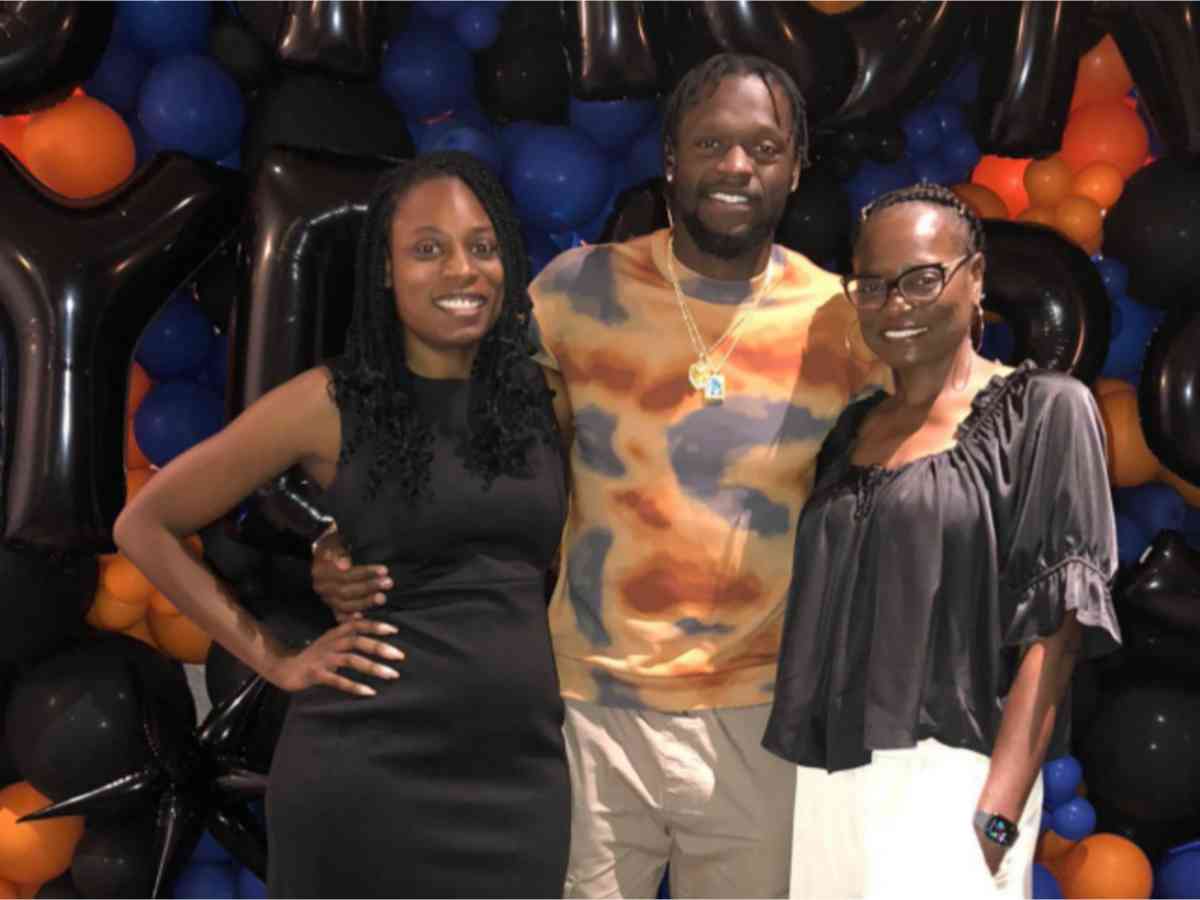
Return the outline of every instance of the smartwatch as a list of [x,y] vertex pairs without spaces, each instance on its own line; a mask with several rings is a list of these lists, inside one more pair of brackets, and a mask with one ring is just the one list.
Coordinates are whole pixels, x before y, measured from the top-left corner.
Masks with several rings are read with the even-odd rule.
[[1016,824],[1002,816],[980,810],[974,814],[974,824],[983,834],[990,841],[1004,847],[1010,847],[1017,841],[1019,831]]

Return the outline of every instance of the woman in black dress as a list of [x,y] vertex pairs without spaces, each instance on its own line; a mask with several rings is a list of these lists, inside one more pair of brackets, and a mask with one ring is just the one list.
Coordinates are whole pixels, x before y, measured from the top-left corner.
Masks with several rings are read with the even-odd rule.
[[[116,522],[116,542],[161,591],[233,653],[283,690],[295,692],[274,759],[268,796],[269,890],[275,896],[560,897],[569,845],[570,793],[561,730],[563,712],[551,653],[544,598],[544,573],[555,555],[566,512],[566,483],[552,397],[529,353],[525,260],[517,224],[493,175],[468,156],[450,153],[425,156],[394,172],[369,206],[360,247],[354,312],[343,357],[304,373],[264,396],[218,435],[185,453],[156,476]],[[224,514],[253,489],[296,463],[325,488],[324,501],[356,557],[389,567],[388,604],[330,630],[298,654],[282,648],[180,545],[179,539]]]
[[1029,896],[1041,808],[1040,768],[1045,756],[1066,753],[1066,691],[1076,656],[1114,647],[1120,639],[1108,590],[1117,559],[1102,426],[1089,389],[1072,377],[1023,364],[1013,371],[981,358],[971,344],[982,325],[983,233],[978,218],[945,188],[921,185],[884,196],[864,211],[845,294],[857,308],[864,342],[893,369],[895,392],[862,398],[845,412],[822,448],[814,492],[801,516],[773,710],[764,744],[798,766],[791,893],[795,897],[898,896]]

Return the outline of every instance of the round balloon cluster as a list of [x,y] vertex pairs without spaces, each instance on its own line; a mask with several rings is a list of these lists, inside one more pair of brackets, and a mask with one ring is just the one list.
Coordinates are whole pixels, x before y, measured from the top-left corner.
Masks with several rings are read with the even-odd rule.
[[237,862],[224,847],[215,840],[209,832],[204,832],[191,858],[174,883],[171,893],[174,900],[204,900],[208,898],[235,898],[239,900],[263,900],[267,895],[265,884],[254,872]]

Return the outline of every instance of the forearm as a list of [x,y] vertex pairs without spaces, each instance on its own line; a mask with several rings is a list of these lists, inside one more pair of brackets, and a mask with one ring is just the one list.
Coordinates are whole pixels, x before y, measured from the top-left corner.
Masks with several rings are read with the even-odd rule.
[[1049,744],[1060,705],[1065,697],[1080,645],[1080,628],[1072,612],[1057,633],[1030,646],[1023,658],[1008,698],[990,764],[988,777],[978,801],[978,808],[1017,822],[1039,772]]
[[122,512],[114,528],[114,538],[119,548],[174,605],[230,652],[259,674],[270,679],[273,668],[287,652],[236,599],[211,571],[184,549],[180,539],[148,511],[134,507]]

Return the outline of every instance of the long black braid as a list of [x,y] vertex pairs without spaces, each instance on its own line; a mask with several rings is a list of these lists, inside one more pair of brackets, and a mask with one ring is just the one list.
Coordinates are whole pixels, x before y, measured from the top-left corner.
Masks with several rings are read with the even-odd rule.
[[412,396],[413,380],[406,363],[403,327],[397,316],[395,298],[387,276],[392,218],[399,200],[416,185],[445,176],[460,179],[473,191],[490,218],[496,234],[504,273],[504,302],[494,325],[481,341],[470,376],[470,437],[463,449],[467,469],[480,475],[488,486],[497,476],[528,474],[527,453],[539,440],[549,444],[558,439],[550,410],[550,393],[530,362],[529,325],[532,307],[526,288],[528,273],[520,229],[502,185],[485,166],[467,153],[438,151],[404,163],[385,177],[368,207],[358,247],[354,306],[343,355],[332,363],[331,395],[338,406],[357,426],[343,436],[339,463],[345,465],[362,447],[375,446],[368,471],[367,492],[374,495],[385,477],[397,480],[402,494],[412,503],[427,493],[433,452],[433,428],[417,411]]
[[952,210],[964,224],[967,233],[965,251],[971,255],[984,249],[984,230],[979,216],[956,194],[950,189],[935,183],[921,182],[882,195],[862,209],[856,227],[853,244],[857,242],[867,222],[876,214],[887,208],[906,203],[926,203],[946,207]]
[[689,110],[712,95],[727,77],[746,75],[760,78],[769,93],[777,122],[781,121],[779,110],[775,106],[773,86],[781,89],[789,101],[792,117],[791,142],[802,165],[807,166],[808,133],[805,101],[793,78],[781,67],[767,59],[749,54],[721,53],[710,57],[688,71],[670,94],[664,110],[663,141],[664,150],[675,146],[680,119]]

